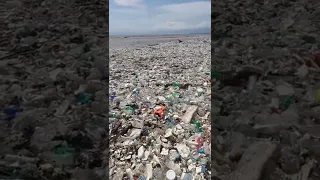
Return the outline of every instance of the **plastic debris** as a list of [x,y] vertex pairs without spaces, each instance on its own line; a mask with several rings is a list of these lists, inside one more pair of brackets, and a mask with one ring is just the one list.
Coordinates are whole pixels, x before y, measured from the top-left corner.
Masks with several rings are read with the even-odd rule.
[[169,180],[174,180],[176,177],[176,173],[172,170],[168,170],[166,174],[166,178]]
[[18,112],[22,112],[24,110],[18,106],[14,105],[12,105],[10,106],[4,110],[4,113],[7,115],[7,119],[10,120],[14,119],[16,115]]
[[90,104],[92,101],[93,96],[91,94],[87,93],[80,93],[76,95],[77,99],[77,101],[81,104]]
[[[274,1],[268,3],[240,0],[233,4],[222,0],[214,4],[216,11],[213,16],[214,26],[212,33],[212,42],[214,49],[212,53],[213,69],[212,75],[213,79],[212,90],[213,103],[211,116],[213,125],[211,142],[213,145],[211,150],[213,161],[210,168],[207,164],[199,165],[189,165],[188,169],[194,169],[198,174],[192,174],[194,179],[199,179],[210,171],[212,179],[222,180],[245,179],[257,180],[262,179],[287,179],[306,180],[315,178],[318,174],[309,170],[318,168],[314,163],[319,157],[320,151],[318,147],[320,138],[319,113],[320,107],[318,98],[320,63],[320,56],[318,42],[319,34],[313,33],[316,16],[308,11],[298,11],[299,16],[287,15],[297,13],[297,9],[304,9],[303,1],[296,1],[292,3],[285,1],[279,4]],[[198,154],[194,154],[192,162],[205,162],[201,156],[205,156],[208,147],[204,141],[203,149],[198,147]],[[314,7],[318,3],[308,0],[308,7]],[[285,11],[281,11],[283,5],[287,6]],[[300,19],[310,19],[309,23]],[[194,118],[194,124],[199,120]],[[225,11],[226,6],[229,10]]]
[[165,115],[166,105],[162,105],[161,107],[155,110],[154,114],[162,119],[166,118],[165,117]]
[[[192,41],[184,41],[178,44],[172,42],[136,49],[122,49],[110,50],[110,95],[118,95],[110,103],[109,125],[110,129],[109,135],[110,143],[110,179],[118,177],[119,169],[131,168],[134,178],[149,179],[165,179],[168,170],[172,170],[175,174],[174,179],[180,179],[184,172],[190,173],[192,177],[196,177],[196,168],[188,168],[189,159],[195,167],[200,167],[201,172],[201,165],[210,166],[211,157],[210,148],[210,123],[211,90],[210,71],[210,40],[205,42],[200,38]],[[208,167],[205,174],[200,172],[202,179],[210,179]],[[183,50],[191,46],[198,50],[193,52]],[[194,120],[194,125],[190,120]],[[197,160],[193,161],[194,156]]]

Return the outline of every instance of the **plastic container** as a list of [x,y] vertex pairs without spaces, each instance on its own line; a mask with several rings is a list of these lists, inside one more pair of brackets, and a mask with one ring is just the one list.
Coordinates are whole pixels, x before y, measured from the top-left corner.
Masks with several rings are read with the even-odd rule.
[[168,170],[166,174],[166,176],[167,180],[175,180],[176,176],[176,173],[172,170]]

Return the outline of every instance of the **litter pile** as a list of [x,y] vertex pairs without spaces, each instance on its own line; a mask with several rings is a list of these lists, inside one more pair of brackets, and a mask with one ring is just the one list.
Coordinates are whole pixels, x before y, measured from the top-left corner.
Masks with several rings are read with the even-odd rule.
[[211,50],[209,38],[179,42],[170,42],[138,49],[110,50],[110,116],[109,122],[110,126],[110,179],[116,180],[127,179],[153,179],[157,180],[170,179],[210,179],[211,169],[210,163],[211,159],[210,118],[211,100],[210,62]]
[[318,17],[320,13],[319,2],[314,0],[280,1],[273,0],[265,1],[245,0],[241,1],[220,1],[213,4],[213,20],[214,28],[212,44],[214,50],[212,59],[216,69],[212,75],[214,79],[212,83],[214,104],[213,122],[215,127],[212,131],[213,141],[213,147],[212,152],[213,160],[212,164],[213,168],[212,175],[215,179],[228,180],[244,179],[257,180],[277,180],[281,179],[304,180],[314,180],[320,177],[319,159],[320,151],[319,147],[320,129],[319,123],[320,113],[320,100],[319,96],[320,80],[319,56],[317,52],[320,48],[320,25]]
[[0,148],[0,179],[57,179],[61,180],[70,179],[93,179],[97,177],[103,178],[107,173],[105,165],[108,159],[104,158],[102,152],[108,147],[104,125],[108,120],[108,104],[106,70],[108,51],[107,36],[103,37],[106,33],[108,16],[108,7],[106,1],[91,1],[90,3],[79,1],[22,0],[24,1],[5,1],[2,5],[5,20],[1,29],[0,94]]

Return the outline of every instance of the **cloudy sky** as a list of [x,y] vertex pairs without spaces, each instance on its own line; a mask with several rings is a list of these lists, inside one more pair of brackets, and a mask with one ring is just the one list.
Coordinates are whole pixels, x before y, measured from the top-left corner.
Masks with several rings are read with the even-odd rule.
[[211,0],[203,0],[199,1],[195,0],[110,0],[109,28],[111,35],[121,35],[144,34],[160,34],[164,32],[175,32],[190,31],[200,29],[210,29],[211,13]]

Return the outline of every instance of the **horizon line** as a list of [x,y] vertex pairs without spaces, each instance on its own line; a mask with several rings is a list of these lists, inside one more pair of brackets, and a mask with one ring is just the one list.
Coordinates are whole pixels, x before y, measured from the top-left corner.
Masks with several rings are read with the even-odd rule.
[[159,33],[153,34],[126,34],[128,35],[124,34],[113,34],[109,33],[109,36],[119,36],[132,37],[147,36],[166,36],[181,35],[195,35],[199,34],[197,35],[211,34],[211,32],[196,33],[196,32],[194,33],[161,33],[157,34]]

